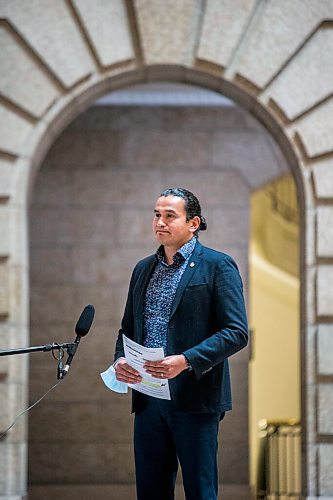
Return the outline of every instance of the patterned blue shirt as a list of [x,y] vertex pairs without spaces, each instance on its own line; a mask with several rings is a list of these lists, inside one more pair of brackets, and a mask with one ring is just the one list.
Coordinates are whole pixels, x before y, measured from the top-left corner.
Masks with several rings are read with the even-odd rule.
[[194,237],[177,251],[173,258],[173,263],[169,265],[165,262],[164,255],[164,246],[160,247],[155,256],[158,262],[150,279],[146,292],[144,307],[144,338],[143,345],[147,347],[162,347],[166,353],[167,341],[167,330],[173,301],[180,281],[195,246],[197,239]]

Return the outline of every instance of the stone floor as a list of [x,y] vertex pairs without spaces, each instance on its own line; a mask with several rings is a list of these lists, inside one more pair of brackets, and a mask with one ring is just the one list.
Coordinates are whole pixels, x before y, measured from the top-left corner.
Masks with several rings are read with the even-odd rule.
[[[96,485],[92,486],[88,485],[86,486],[38,486],[29,488],[29,500],[55,500],[60,498],[63,500],[89,500],[93,499],[104,500],[136,500],[135,489],[134,485]],[[226,485],[220,487],[219,500],[250,500],[251,496],[248,488],[240,486]],[[181,485],[177,485],[176,490],[176,500],[183,500],[185,499]]]

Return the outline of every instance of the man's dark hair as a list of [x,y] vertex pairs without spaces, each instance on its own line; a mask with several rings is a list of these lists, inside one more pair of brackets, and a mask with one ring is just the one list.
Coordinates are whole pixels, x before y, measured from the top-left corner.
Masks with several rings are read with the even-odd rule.
[[170,196],[174,196],[179,197],[183,199],[185,203],[186,219],[188,221],[196,216],[200,217],[200,225],[198,229],[195,234],[196,236],[199,230],[207,230],[207,224],[205,218],[201,214],[201,207],[199,201],[195,195],[191,192],[183,188],[176,187],[178,188],[170,188],[162,192],[160,195],[165,197]]

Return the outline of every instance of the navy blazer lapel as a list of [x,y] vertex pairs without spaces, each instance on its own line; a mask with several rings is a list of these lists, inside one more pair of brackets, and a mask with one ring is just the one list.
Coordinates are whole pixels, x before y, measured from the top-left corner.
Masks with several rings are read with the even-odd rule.
[[171,319],[177,308],[185,290],[189,282],[198,268],[199,264],[202,259],[203,255],[203,248],[201,244],[197,241],[196,245],[192,254],[189,260],[186,268],[183,274],[177,289],[172,306],[170,315],[170,319]]

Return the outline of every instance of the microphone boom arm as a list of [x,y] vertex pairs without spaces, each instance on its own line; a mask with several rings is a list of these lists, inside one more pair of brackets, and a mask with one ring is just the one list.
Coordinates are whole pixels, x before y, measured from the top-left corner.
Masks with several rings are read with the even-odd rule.
[[62,352],[66,349],[68,354],[76,351],[78,343],[75,342],[68,343],[55,343],[36,346],[6,350],[0,350],[0,356],[5,356],[21,354],[27,354],[37,352],[47,352],[54,351],[56,348],[59,352],[58,364],[57,373],[57,379],[62,379],[67,372],[62,366]]
[[49,352],[55,349],[61,350],[66,349],[70,349],[74,346],[75,342],[70,342],[72,343],[60,343],[62,344],[56,343],[48,344],[37,346],[33,346],[29,347],[12,349],[8,350],[0,350],[0,356],[4,356],[22,354],[36,352]]

